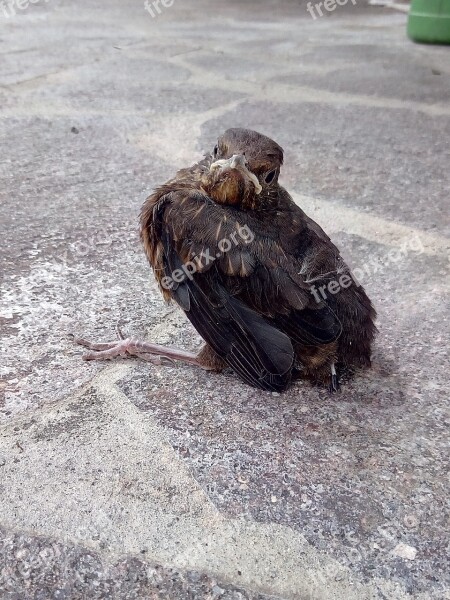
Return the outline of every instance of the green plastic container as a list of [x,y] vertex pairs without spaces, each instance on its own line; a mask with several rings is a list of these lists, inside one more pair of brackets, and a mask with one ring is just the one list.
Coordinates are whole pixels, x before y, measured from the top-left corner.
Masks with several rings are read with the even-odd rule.
[[450,0],[412,0],[409,15],[407,32],[409,37],[413,40],[419,42],[445,44],[450,44]]

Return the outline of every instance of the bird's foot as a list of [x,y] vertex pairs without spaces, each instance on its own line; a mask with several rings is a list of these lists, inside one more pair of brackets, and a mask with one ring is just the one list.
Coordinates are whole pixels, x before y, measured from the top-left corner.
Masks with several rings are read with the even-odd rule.
[[197,355],[189,352],[144,341],[140,341],[130,337],[125,337],[118,327],[117,329],[119,340],[114,342],[98,343],[93,343],[73,335],[71,335],[74,342],[90,350],[82,356],[83,360],[107,360],[119,357],[136,357],[156,365],[172,364],[176,361],[180,361],[188,364],[199,366],[210,371],[211,368],[198,359]]
[[83,360],[89,361],[94,360],[107,360],[120,357],[124,358],[131,357],[136,357],[158,366],[165,364],[173,364],[174,361],[169,357],[161,356],[157,354],[152,345],[152,352],[146,351],[146,342],[142,342],[133,338],[124,336],[119,328],[117,328],[118,340],[113,342],[95,343],[89,341],[71,334],[70,336],[76,344],[80,345],[91,351],[82,356]]

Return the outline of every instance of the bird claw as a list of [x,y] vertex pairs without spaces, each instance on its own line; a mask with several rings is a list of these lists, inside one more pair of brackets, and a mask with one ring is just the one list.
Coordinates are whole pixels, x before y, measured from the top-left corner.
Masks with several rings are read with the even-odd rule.
[[338,375],[334,374],[331,376],[331,380],[329,386],[329,391],[332,393],[339,391],[340,387],[339,381],[337,376]]
[[335,367],[335,363],[331,363],[331,375],[329,387],[329,392],[333,393],[337,392],[340,388],[339,381]]
[[176,365],[176,361],[171,358],[162,356],[164,357],[159,357],[161,360],[161,364],[168,366],[172,366]]
[[126,338],[126,337],[123,333],[119,325],[117,325],[116,328],[116,332],[120,340],[125,340]]

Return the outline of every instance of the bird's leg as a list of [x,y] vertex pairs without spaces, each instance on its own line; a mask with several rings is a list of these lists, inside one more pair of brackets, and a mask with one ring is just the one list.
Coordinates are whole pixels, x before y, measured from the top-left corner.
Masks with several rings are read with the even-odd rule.
[[119,341],[103,343],[92,343],[82,338],[72,336],[75,343],[88,349],[90,352],[85,353],[82,358],[87,361],[92,360],[105,360],[120,357],[137,357],[157,365],[163,365],[165,360],[170,363],[178,361],[197,366],[207,370],[213,370],[215,366],[210,366],[206,361],[202,360],[202,351],[198,355],[180,349],[167,347],[165,346],[144,341],[140,341],[130,337],[125,338],[118,328]]

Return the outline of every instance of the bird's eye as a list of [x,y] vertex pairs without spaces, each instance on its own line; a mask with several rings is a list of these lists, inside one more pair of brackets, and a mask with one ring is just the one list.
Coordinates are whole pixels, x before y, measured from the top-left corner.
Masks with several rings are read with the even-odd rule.
[[217,157],[218,151],[218,146],[217,144],[214,148],[213,155],[214,153],[214,157]]
[[265,182],[269,184],[272,182],[276,174],[276,169],[275,169],[271,171],[265,176]]

